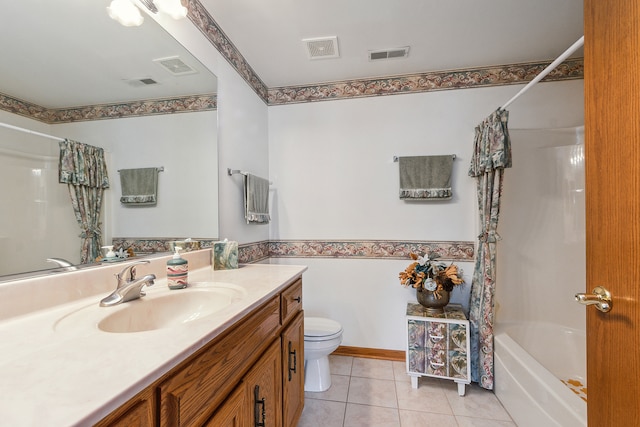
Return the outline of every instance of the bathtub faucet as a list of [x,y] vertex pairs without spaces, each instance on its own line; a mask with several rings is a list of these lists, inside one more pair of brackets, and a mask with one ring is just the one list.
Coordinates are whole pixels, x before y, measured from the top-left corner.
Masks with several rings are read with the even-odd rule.
[[580,293],[575,294],[575,300],[579,303],[585,305],[595,305],[597,309],[603,312],[609,312],[612,307],[612,302],[611,295],[609,291],[603,287],[598,286],[594,289],[592,294]]

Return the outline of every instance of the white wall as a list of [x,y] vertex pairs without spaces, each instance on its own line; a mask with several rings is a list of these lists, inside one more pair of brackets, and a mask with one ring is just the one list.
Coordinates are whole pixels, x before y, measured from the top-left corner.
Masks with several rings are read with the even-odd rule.
[[[271,237],[275,239],[375,239],[475,241],[477,233],[475,184],[467,175],[475,128],[479,122],[519,90],[520,86],[511,86],[448,91],[278,106],[269,107],[269,139],[270,177],[274,182],[275,191]],[[343,345],[402,350],[404,346],[403,318],[406,302],[415,300],[412,291],[401,289],[396,276],[409,263],[389,260],[278,259],[271,262],[310,265],[304,277],[305,309],[309,315],[327,315],[341,322],[345,329]],[[511,106],[510,128],[575,126],[583,124],[583,81],[577,81],[539,84]],[[455,153],[454,199],[450,202],[424,203],[408,203],[398,200],[398,165],[392,162],[393,155],[422,155]],[[473,263],[462,263],[468,283],[472,273]],[[458,300],[468,299],[468,284],[465,295],[453,295]]]
[[244,213],[242,193],[242,175],[227,176],[227,168],[243,170],[264,177],[269,176],[269,167],[267,106],[193,24],[187,20],[175,20],[158,14],[153,17],[178,41],[218,77],[218,147],[219,223],[220,237],[245,243],[267,240],[269,236],[269,225],[247,225],[244,219]]
[[[214,238],[218,236],[217,177],[216,168],[211,166],[217,164],[217,111],[199,112],[68,123],[52,126],[52,133],[89,144],[102,147],[107,151],[107,164],[111,187],[105,191],[105,242],[109,242],[111,237],[166,238],[182,238],[193,237]],[[164,172],[160,172],[158,178],[158,200],[156,206],[125,206],[120,203],[121,189],[118,169],[131,168],[160,167],[164,167]]]

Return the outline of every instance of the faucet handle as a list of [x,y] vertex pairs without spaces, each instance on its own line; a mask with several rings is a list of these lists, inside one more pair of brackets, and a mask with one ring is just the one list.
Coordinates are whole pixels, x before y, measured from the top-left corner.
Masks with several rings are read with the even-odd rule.
[[148,264],[151,262],[148,260],[140,260],[129,264],[122,269],[119,273],[115,275],[118,282],[118,287],[125,283],[131,281],[135,280],[135,266],[142,264]]

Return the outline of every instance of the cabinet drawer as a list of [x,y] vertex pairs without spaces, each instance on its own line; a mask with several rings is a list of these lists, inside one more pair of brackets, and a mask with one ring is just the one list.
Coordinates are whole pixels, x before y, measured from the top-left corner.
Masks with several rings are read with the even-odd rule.
[[160,426],[185,426],[202,425],[238,382],[249,367],[276,336],[280,320],[280,304],[278,296],[274,298],[227,334],[216,339],[203,350],[185,362],[182,369],[177,368],[177,372],[160,385]]
[[284,325],[300,311],[302,310],[302,280],[298,278],[294,283],[281,293],[281,324]]

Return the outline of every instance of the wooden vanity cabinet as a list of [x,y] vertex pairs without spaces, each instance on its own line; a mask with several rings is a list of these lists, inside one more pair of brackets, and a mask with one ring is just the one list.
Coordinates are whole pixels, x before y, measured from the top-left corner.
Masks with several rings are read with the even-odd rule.
[[168,427],[185,427],[202,425],[212,414],[216,408],[220,405],[249,368],[254,364],[265,349],[276,337],[279,329],[279,302],[277,296],[268,303],[215,342],[207,346],[184,364],[171,377],[160,384],[160,425]]
[[272,427],[295,427],[300,417],[304,403],[304,331],[302,305],[302,283],[299,279],[290,286],[198,351],[127,403],[101,421],[98,427],[125,426],[173,427],[198,426],[233,427],[259,426]]
[[154,388],[147,388],[99,422],[95,427],[118,426],[138,426],[143,427],[156,425],[156,404]]
[[243,381],[247,395],[247,400],[249,403],[249,410],[250,414],[248,422],[249,426],[282,426],[282,384],[280,339],[277,339],[258,362],[245,377]]
[[295,427],[301,415],[304,405],[304,319],[303,312],[299,311],[295,318],[282,332],[282,372],[283,394],[283,418],[285,427]]

